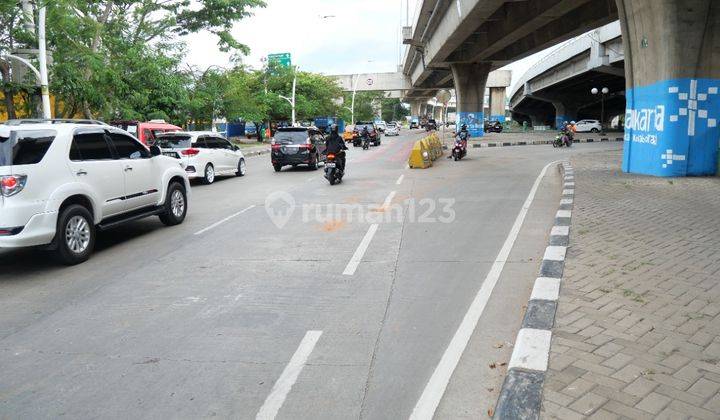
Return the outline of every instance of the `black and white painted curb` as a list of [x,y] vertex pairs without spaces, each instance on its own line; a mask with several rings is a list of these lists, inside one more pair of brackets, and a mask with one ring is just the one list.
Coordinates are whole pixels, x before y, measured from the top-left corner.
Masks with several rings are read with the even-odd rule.
[[[473,148],[500,147],[535,145],[543,145],[552,144],[553,140],[530,140],[526,141],[504,142],[471,143]],[[604,137],[597,139],[598,138],[575,139],[574,143],[608,142],[612,141],[617,142],[621,142],[625,139],[621,137],[615,138],[608,138]]]
[[552,333],[565,261],[566,252],[569,245],[569,238],[575,187],[574,171],[569,162],[562,162],[563,188],[560,203],[550,235],[549,243],[545,250],[539,274],[534,285],[521,328],[517,335],[507,374],[494,413],[493,419],[537,419],[540,415],[543,385],[548,365]]

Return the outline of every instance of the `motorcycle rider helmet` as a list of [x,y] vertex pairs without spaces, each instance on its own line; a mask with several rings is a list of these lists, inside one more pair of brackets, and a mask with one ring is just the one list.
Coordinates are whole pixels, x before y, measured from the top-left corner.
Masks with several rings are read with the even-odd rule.
[[467,130],[467,128],[468,128],[466,124],[464,124],[461,126],[461,130]]
[[332,124],[330,128],[331,128],[331,133],[336,133],[337,135],[339,128],[338,130],[338,125],[336,124]]
[[571,125],[575,125],[577,123],[575,121],[571,121],[570,123]]

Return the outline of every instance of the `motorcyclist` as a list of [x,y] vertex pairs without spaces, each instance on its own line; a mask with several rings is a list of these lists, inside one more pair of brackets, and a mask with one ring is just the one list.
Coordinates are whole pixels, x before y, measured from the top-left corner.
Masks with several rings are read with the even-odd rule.
[[333,153],[336,157],[336,162],[338,165],[338,169],[342,172],[344,172],[345,166],[345,153],[344,151],[348,149],[344,141],[338,132],[338,128],[337,124],[332,124],[330,130],[330,134],[327,136],[325,141],[326,149],[325,153],[328,154]]
[[[463,150],[463,151],[467,151],[467,145],[468,141],[470,138],[470,134],[468,130],[467,124],[463,124],[460,131],[456,134],[456,140],[460,140],[462,144]],[[448,158],[448,159],[453,158],[451,154]]]

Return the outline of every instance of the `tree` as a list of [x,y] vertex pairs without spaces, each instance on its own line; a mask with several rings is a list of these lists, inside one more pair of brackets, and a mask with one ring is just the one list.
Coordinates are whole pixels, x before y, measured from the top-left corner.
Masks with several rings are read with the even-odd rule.
[[[91,118],[94,110],[99,110],[100,114],[124,113],[110,99],[117,86],[112,83],[128,83],[124,76],[126,72],[141,74],[147,70],[153,71],[164,65],[164,70],[179,70],[170,68],[178,65],[177,54],[181,46],[177,37],[205,30],[217,35],[220,48],[226,51],[234,50],[247,54],[248,48],[238,42],[230,35],[229,30],[235,22],[250,15],[250,8],[265,6],[262,0],[199,0],[192,2],[185,0],[105,0],[89,2],[84,0],[59,0],[48,3],[48,40],[56,55],[56,62],[61,64],[58,69],[53,68],[53,76],[63,83],[54,83],[56,88],[63,88],[63,96],[71,110],[79,106],[86,117]],[[171,81],[168,71],[163,78],[163,85],[169,83],[171,90],[186,81],[186,76]],[[170,60],[157,66],[149,64],[147,60],[156,60],[168,55]],[[114,65],[121,62],[126,67],[120,68]],[[136,61],[128,60],[131,55]]]

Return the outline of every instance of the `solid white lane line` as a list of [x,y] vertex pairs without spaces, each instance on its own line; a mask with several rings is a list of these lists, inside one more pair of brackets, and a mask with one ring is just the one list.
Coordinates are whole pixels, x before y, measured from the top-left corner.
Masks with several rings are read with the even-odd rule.
[[396,191],[393,191],[389,193],[389,194],[386,198],[382,206],[382,208],[386,208],[390,206],[391,203],[396,194]]
[[307,331],[304,337],[296,351],[278,379],[272,389],[256,416],[256,420],[270,420],[274,419],[303,368],[321,335],[323,331]]
[[194,233],[194,235],[198,235],[202,234],[206,232],[239,215],[255,207],[255,205],[252,205],[248,207],[223,219],[201,230]]
[[378,224],[372,224],[369,228],[348,264],[343,272],[343,275],[352,275],[354,274],[364,255],[378,228]]
[[396,180],[396,185],[400,185],[403,182],[404,178],[404,174],[401,174],[397,181]]
[[541,182],[548,169],[560,161],[555,161],[545,166],[536,179],[501,249],[456,332],[453,337],[414,408],[410,420],[432,420],[434,413],[442,398],[451,377],[472,335],[497,283],[522,226],[525,218]]
[[519,331],[511,358],[507,369],[516,368],[520,368],[541,371],[546,371],[548,362],[551,339],[551,331],[526,328],[524,328]]

